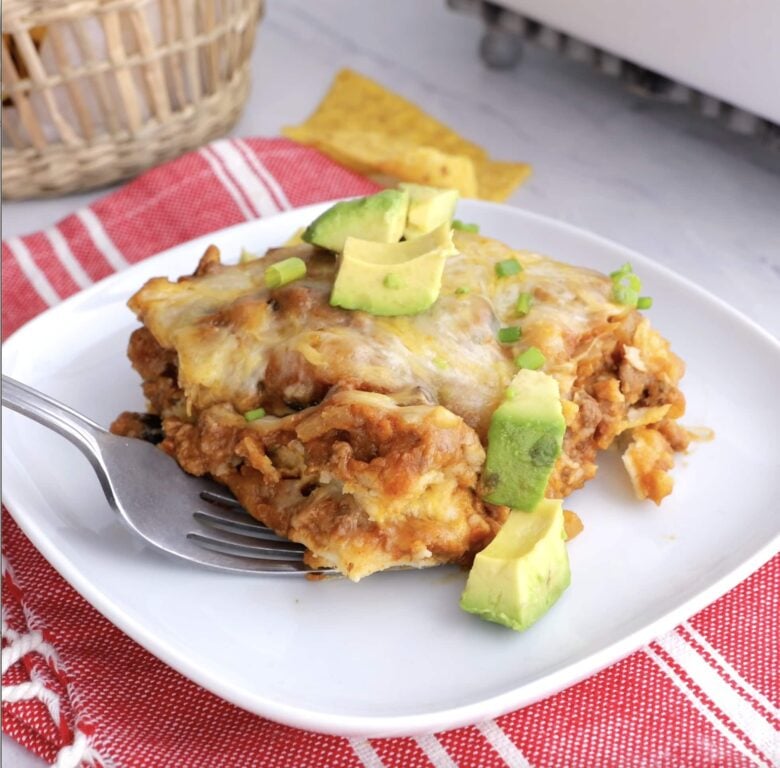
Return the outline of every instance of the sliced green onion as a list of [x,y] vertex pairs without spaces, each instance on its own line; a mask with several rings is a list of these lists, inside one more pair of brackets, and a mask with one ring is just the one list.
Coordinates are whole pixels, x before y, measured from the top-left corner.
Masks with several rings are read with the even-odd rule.
[[388,273],[385,277],[383,281],[383,285],[387,288],[392,289],[400,289],[403,285],[403,280],[399,274],[393,273]]
[[445,370],[449,368],[449,362],[440,356],[436,356],[433,360],[433,364],[440,370]]
[[[612,282],[612,291],[611,298],[614,302],[631,307],[638,307],[640,299],[639,293],[640,293],[642,286],[640,278],[634,273],[630,263],[626,263],[617,270],[609,274]],[[647,303],[643,301],[643,305]]]
[[516,258],[508,258],[510,259],[503,260],[495,264],[495,271],[497,276],[501,278],[515,275],[522,271],[522,267]]
[[466,223],[456,219],[453,219],[452,224],[453,229],[474,233],[479,233],[480,229],[478,224],[472,223]]
[[638,309],[643,310],[650,309],[653,303],[653,299],[648,296],[643,296],[638,298],[637,305],[636,305]]
[[461,286],[457,288],[456,287],[455,294],[458,295],[465,295],[469,293],[471,289],[467,286]]
[[516,365],[520,368],[534,370],[536,370],[542,367],[546,361],[546,359],[542,352],[536,347],[532,346],[526,350],[516,358]]
[[266,286],[271,289],[282,286],[301,278],[306,275],[306,265],[304,261],[298,257],[290,257],[271,266],[265,270],[264,277]]
[[518,326],[510,326],[501,328],[498,332],[498,339],[500,343],[507,344],[512,344],[518,341],[522,334],[522,329]]
[[627,306],[636,307],[638,302],[639,296],[638,291],[626,285],[617,283],[613,284],[612,293],[612,299],[617,303]]
[[626,285],[638,292],[640,291],[642,286],[641,281],[636,274],[631,273],[623,276],[621,280],[622,284]]
[[251,422],[259,419],[264,417],[267,413],[263,407],[248,411],[244,413],[244,417],[247,422]]
[[610,277],[613,281],[617,280],[621,278],[625,275],[633,273],[632,265],[628,261],[618,269],[610,273]]
[[533,297],[531,293],[525,292],[521,292],[518,297],[515,308],[518,315],[523,316],[527,315],[533,303]]

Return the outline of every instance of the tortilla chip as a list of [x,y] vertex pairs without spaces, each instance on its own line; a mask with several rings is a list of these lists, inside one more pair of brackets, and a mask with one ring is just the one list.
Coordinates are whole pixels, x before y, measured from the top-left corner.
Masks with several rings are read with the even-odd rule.
[[365,132],[353,130],[326,130],[319,132],[307,126],[300,126],[293,129],[285,129],[287,136],[297,141],[313,146],[347,167],[365,175],[377,172],[378,163],[411,150],[415,146],[407,142],[398,141],[375,132]]
[[372,80],[351,70],[342,70],[337,75],[329,91],[312,116],[301,125],[283,128],[283,133],[289,138],[314,147],[356,172],[376,178],[407,181],[456,188],[466,197],[481,197],[491,200],[504,200],[530,174],[530,165],[492,161],[481,147],[465,139],[406,99],[384,88]]
[[435,187],[457,189],[463,197],[478,197],[477,177],[474,163],[469,156],[444,153],[433,147],[419,146],[396,155],[377,164],[380,172],[400,181],[407,181]]
[[297,128],[294,132],[296,139],[312,145],[353,170],[380,180],[385,184],[393,185],[400,181],[408,181],[433,186],[455,188],[464,196],[474,198],[477,194],[476,171],[472,159],[466,156],[444,153],[433,147],[419,146],[374,132],[363,133],[352,130],[327,131],[318,136],[307,129]]
[[443,151],[467,155],[476,159],[487,158],[486,152],[477,145],[468,141],[406,99],[384,88],[373,80],[351,70],[344,69],[337,74],[329,91],[312,116],[301,126],[283,128],[283,134],[298,141],[296,133],[299,128],[306,128],[310,136],[344,130],[347,125],[352,132],[381,134],[389,139],[396,139],[408,144],[434,146]]
[[501,202],[507,199],[519,185],[523,183],[532,173],[531,165],[524,163],[516,163],[488,160],[478,163],[476,168],[478,195],[481,199],[497,202]]

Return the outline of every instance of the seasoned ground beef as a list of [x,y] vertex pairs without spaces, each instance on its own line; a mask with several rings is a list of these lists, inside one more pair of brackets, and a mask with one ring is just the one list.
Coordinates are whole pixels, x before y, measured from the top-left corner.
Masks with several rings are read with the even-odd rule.
[[[611,282],[602,275],[510,249],[478,235],[458,233],[458,254],[449,258],[438,302],[421,315],[385,318],[331,307],[328,301],[337,264],[333,254],[307,246],[273,250],[264,260],[224,266],[215,247],[207,250],[195,274],[174,283],[161,278],[150,281],[129,302],[143,324],[131,337],[128,353],[142,380],[150,415],[161,420],[161,430],[144,415],[121,414],[111,429],[120,434],[157,440],[191,474],[211,476],[228,486],[250,513],[285,536],[308,546],[310,563],[333,565],[354,579],[391,566],[466,562],[490,541],[508,513],[507,508],[487,506],[477,495],[490,418],[515,372],[515,356],[533,345],[545,356],[544,370],[558,380],[567,427],[562,452],[549,483],[546,495],[562,499],[596,475],[598,452],[620,441],[625,448],[624,463],[638,496],[659,502],[670,490],[673,455],[687,448],[687,433],[675,422],[684,412],[684,398],[678,387],[684,366],[640,313],[610,302]],[[269,292],[262,279],[265,266],[294,254],[308,263],[305,278]],[[498,279],[493,265],[504,258],[517,258],[523,268],[517,276]],[[518,344],[500,344],[497,329],[519,323],[523,332]],[[520,321],[514,306],[521,291],[534,295],[532,310]],[[268,416],[249,423],[242,413],[262,407]]]

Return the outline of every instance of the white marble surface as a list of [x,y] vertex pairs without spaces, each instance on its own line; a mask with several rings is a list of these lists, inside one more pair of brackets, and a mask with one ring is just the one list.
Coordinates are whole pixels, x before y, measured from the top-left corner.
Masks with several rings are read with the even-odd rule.
[[[510,203],[584,227],[637,250],[678,271],[723,298],[776,335],[780,335],[780,156],[680,108],[648,103],[624,90],[617,82],[537,48],[527,48],[524,60],[515,72],[486,71],[476,54],[481,32],[480,21],[445,10],[444,3],[397,0],[392,3],[369,3],[359,0],[270,0],[254,53],[254,84],[247,109],[233,132],[237,135],[277,135],[281,125],[302,121],[314,107],[339,67],[352,67],[385,83],[488,149],[495,158],[532,162],[535,175],[511,198]],[[3,237],[23,234],[48,225],[105,192],[49,200],[5,204],[2,211]],[[17,750],[3,749],[3,767],[22,768],[41,764],[20,758]]]

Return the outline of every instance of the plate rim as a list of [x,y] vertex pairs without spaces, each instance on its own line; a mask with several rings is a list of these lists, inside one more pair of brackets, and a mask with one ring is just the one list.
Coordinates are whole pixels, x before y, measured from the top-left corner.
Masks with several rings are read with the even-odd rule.
[[[517,206],[467,198],[459,200],[458,205],[479,210],[499,210],[511,216],[516,215],[530,219],[545,226],[552,226],[563,230],[576,237],[588,240],[601,247],[623,252],[639,263],[648,265],[666,277],[681,283],[689,290],[730,314],[759,334],[780,353],[780,340],[756,321],[714,293],[669,267],[629,247],[577,225]],[[240,222],[185,241],[132,263],[126,268],[115,272],[97,281],[88,287],[71,295],[32,318],[14,331],[2,344],[3,349],[16,343],[16,337],[23,331],[34,326],[51,312],[85,300],[94,293],[103,290],[131,270],[143,264],[166,257],[173,251],[194,246],[211,238],[283,218],[296,218],[304,213],[315,216],[333,204],[354,199],[354,196],[334,198],[330,200],[290,209],[260,218]]]
[[[728,573],[706,586],[680,605],[621,639],[605,646],[577,661],[550,672],[539,679],[477,702],[420,714],[369,716],[329,713],[268,699],[223,682],[215,675],[193,663],[143,626],[105,595],[74,567],[21,506],[14,504],[14,493],[3,486],[2,498],[14,520],[48,562],[88,603],[118,628],[163,662],[207,690],[246,710],[294,727],[327,734],[372,738],[415,735],[453,729],[527,706],[571,686],[619,661],[719,598],[771,559],[780,546],[780,531]],[[648,265],[746,326],[780,355],[780,341],[755,321],[694,281],[628,247],[572,224],[515,206],[463,199],[458,205],[475,212],[494,211],[564,231],[571,236],[589,241],[600,248],[615,251],[635,263]],[[54,311],[67,311],[126,278],[128,271],[156,260],[163,260],[173,252],[197,247],[200,243],[245,229],[262,226],[281,217],[300,218],[306,215],[315,216],[334,202],[348,198],[338,198],[257,219],[238,223],[186,241],[134,263],[129,268],[112,274],[42,312],[19,328],[4,342],[3,369],[5,374],[8,353],[15,357],[25,338]]]

